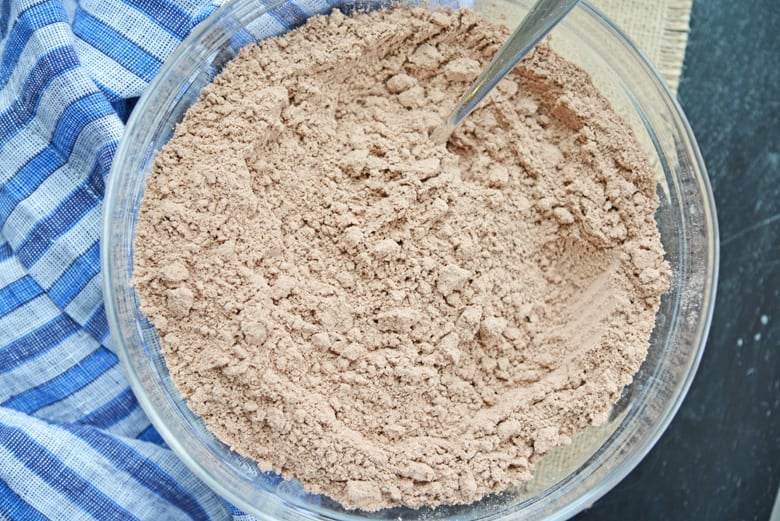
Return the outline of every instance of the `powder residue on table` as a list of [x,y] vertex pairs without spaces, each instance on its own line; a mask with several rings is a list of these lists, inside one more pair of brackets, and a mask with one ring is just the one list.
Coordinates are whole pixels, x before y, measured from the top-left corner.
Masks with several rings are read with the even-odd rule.
[[316,17],[299,30],[242,50],[200,97],[157,158],[145,193],[137,231],[134,280],[145,313],[155,325],[172,379],[192,409],[222,441],[267,469],[301,481],[309,491],[328,495],[347,507],[374,510],[385,507],[467,503],[530,478],[537,459],[587,427],[602,423],[645,357],[661,294],[667,289],[669,274],[653,215],[658,203],[653,172],[631,131],[593,86],[585,73],[541,44],[441,146],[426,137],[507,37],[508,31],[465,9],[451,13],[398,9],[345,16]]

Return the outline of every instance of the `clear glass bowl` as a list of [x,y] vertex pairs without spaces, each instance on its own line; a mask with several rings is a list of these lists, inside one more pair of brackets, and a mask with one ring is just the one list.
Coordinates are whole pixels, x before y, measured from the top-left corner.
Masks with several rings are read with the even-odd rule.
[[[170,380],[155,331],[140,312],[138,298],[130,285],[134,236],[144,183],[157,150],[171,137],[175,126],[202,89],[245,42],[274,35],[279,26],[268,14],[268,7],[255,0],[235,0],[222,7],[203,23],[175,50],[135,108],[113,162],[105,197],[102,244],[103,283],[109,323],[115,344],[136,397],[164,439],[191,470],[220,495],[260,519],[501,519],[565,519],[587,507],[626,476],[658,440],[680,405],[690,385],[703,350],[713,310],[718,261],[718,242],[714,203],[702,159],[686,119],[653,67],[619,30],[588,4],[581,3],[553,33],[553,44],[560,53],[589,72],[598,88],[630,123],[656,169],[661,202],[656,218],[673,276],[672,289],[664,295],[646,361],[614,409],[607,424],[587,430],[566,447],[555,449],[538,464],[534,480],[470,505],[416,510],[398,508],[371,513],[349,512],[327,498],[302,493],[301,485],[258,470],[253,462],[230,451],[206,429],[202,421],[189,410]],[[473,8],[512,26],[529,9],[525,0],[477,0]],[[299,0],[308,10],[327,9],[331,5],[319,0]],[[280,1],[274,5],[288,18],[301,12]],[[346,3],[346,7],[362,7],[369,4]]]

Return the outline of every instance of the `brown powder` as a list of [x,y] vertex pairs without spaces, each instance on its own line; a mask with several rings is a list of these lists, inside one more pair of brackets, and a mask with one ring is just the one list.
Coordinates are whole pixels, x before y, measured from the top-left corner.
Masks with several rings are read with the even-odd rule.
[[385,507],[467,503],[531,477],[534,463],[551,448],[603,420],[644,359],[658,304],[669,277],[653,216],[657,203],[654,177],[631,131],[593,87],[587,75],[541,44],[457,130],[447,146],[436,146],[426,137],[509,34],[470,11],[448,13],[398,9],[346,17],[339,13],[312,19],[304,28],[245,49],[204,92],[157,159],[145,193],[136,240],[135,280],[145,312],[158,329],[170,375],[190,406],[223,441],[268,469],[302,481],[308,490],[333,497],[346,507],[373,510]]

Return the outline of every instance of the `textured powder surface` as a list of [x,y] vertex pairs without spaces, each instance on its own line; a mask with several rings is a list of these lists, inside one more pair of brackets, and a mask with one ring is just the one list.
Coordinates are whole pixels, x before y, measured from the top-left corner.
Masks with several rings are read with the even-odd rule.
[[135,280],[143,310],[157,328],[173,380],[191,407],[224,442],[269,470],[300,480],[308,490],[328,495],[347,507],[371,510],[397,505],[417,506],[470,502],[532,477],[533,464],[551,448],[604,419],[645,357],[661,294],[667,289],[669,275],[653,216],[657,203],[654,175],[628,127],[593,88],[587,74],[540,45],[456,131],[446,146],[434,145],[427,136],[509,33],[468,10],[448,13],[398,9],[346,17],[339,13],[313,19],[303,28],[244,50],[201,95],[157,158],[145,192],[135,246]]

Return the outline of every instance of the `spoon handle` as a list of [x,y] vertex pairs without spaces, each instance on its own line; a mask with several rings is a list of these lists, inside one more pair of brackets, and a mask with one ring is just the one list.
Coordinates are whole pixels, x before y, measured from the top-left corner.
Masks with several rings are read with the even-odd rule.
[[445,121],[431,132],[433,141],[441,144],[445,143],[454,129],[480,102],[508,72],[512,70],[519,61],[528,54],[535,45],[544,38],[551,30],[580,0],[538,0],[481,74],[459,101]]

